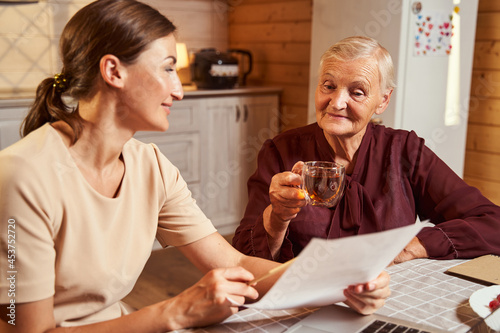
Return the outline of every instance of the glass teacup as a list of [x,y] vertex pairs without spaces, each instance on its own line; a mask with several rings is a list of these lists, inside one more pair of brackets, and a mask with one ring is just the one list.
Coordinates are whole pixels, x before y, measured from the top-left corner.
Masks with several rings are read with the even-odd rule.
[[341,164],[333,162],[321,161],[310,161],[304,163],[302,174],[302,188],[304,191],[308,204],[319,206],[334,207],[343,195],[345,184],[345,167]]

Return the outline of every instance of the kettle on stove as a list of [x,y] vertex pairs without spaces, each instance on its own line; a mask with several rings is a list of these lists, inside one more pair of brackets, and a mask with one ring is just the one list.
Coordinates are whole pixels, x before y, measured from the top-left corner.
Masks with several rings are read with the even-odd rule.
[[[252,69],[252,55],[249,50],[235,49],[230,49],[225,52],[218,51],[214,48],[207,48],[195,53],[191,66],[191,70],[192,80],[199,89],[229,89],[234,88],[237,84],[243,87],[246,83],[246,78]],[[247,59],[247,69],[243,70],[243,64],[232,54],[238,54],[242,60]]]

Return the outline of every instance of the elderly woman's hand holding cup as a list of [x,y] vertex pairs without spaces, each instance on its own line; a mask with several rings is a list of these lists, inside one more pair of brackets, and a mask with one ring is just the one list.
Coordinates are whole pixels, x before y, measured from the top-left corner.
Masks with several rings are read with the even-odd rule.
[[297,162],[294,166],[291,171],[279,173],[273,176],[269,189],[269,193],[272,209],[273,218],[278,221],[287,222],[296,217],[301,208],[307,204],[306,197],[301,189],[302,183],[302,168],[303,162]]
[[288,225],[297,215],[302,208],[308,204],[319,206],[334,207],[342,196],[345,184],[345,168],[340,164],[334,162],[314,161],[307,162],[299,161],[293,166],[292,170],[276,174],[272,178],[269,190],[269,195],[271,204],[267,207],[264,213],[264,226],[268,235],[268,242],[273,258],[276,258],[283,241]]

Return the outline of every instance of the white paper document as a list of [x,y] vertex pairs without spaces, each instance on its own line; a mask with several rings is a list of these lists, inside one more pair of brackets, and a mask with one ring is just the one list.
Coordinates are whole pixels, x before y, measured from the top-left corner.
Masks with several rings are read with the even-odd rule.
[[350,285],[367,282],[376,278],[406,246],[425,224],[417,223],[412,225],[375,233],[359,235],[336,239],[321,239],[315,238],[304,248],[300,254],[269,291],[258,302],[251,304],[245,304],[246,307],[261,309],[287,309],[310,306],[322,306],[344,301],[343,290]]

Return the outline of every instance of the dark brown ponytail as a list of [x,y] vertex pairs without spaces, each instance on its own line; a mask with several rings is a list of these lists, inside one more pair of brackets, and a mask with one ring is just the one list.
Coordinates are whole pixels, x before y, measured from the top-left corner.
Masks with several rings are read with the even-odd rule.
[[[155,9],[143,3],[133,0],[97,0],[79,10],[67,23],[62,33],[60,41],[60,50],[63,67],[62,74],[43,80],[37,88],[35,100],[21,128],[23,137],[45,124],[61,120],[69,124],[73,131],[74,142],[77,141],[83,127],[83,119],[79,116],[77,103],[80,99],[89,98],[94,94],[97,80],[101,79],[99,66],[100,60],[105,54],[112,54],[119,58],[123,63],[132,64],[146,47],[155,40],[172,34],[176,28],[170,21]],[[65,100],[76,101],[74,106],[66,104]]]
[[40,83],[37,89],[35,100],[21,126],[22,136],[26,136],[32,131],[40,127],[46,123],[51,123],[58,120],[64,121],[70,125],[74,133],[75,140],[78,137],[82,128],[81,120],[76,107],[67,106],[63,99],[62,95],[64,92],[65,86],[58,86],[57,79],[55,78],[47,78]]

